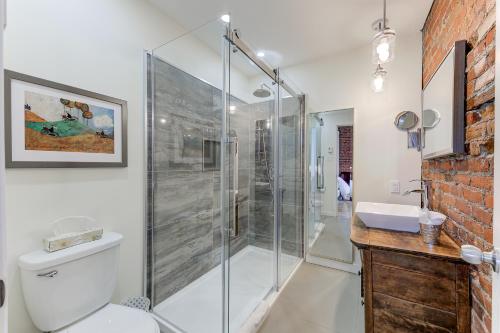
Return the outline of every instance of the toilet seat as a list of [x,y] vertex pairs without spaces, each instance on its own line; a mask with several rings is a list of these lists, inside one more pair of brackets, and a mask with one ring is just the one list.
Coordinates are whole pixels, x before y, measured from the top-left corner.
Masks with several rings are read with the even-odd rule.
[[56,333],[160,333],[159,326],[149,313],[136,309],[114,304],[109,304],[81,320],[63,329],[56,331]]

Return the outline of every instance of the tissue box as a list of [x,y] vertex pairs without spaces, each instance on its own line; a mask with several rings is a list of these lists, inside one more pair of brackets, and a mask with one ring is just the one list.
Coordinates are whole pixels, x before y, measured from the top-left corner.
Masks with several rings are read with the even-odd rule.
[[53,252],[77,245],[97,240],[101,238],[103,233],[103,228],[92,228],[87,230],[79,232],[72,232],[58,235],[46,238],[43,240],[44,244],[44,249],[49,252]]

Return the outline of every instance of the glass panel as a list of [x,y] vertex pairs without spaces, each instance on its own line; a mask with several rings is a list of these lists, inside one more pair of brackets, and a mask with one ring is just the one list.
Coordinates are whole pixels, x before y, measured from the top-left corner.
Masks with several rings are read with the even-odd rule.
[[230,63],[230,84],[229,121],[229,184],[230,265],[229,270],[229,332],[239,332],[241,327],[256,308],[272,290],[275,282],[275,268],[276,256],[274,248],[274,195],[273,129],[274,115],[277,104],[277,91],[271,79],[244,54],[236,48],[232,49]]
[[293,96],[281,86],[280,88],[279,139],[280,158],[279,165],[281,200],[280,238],[279,265],[280,285],[288,278],[302,257],[303,211],[302,154],[302,98]]
[[321,208],[323,204],[323,198],[320,181],[321,177],[319,175],[321,171],[320,165],[321,157],[321,133],[320,118],[314,115],[309,115],[307,134],[308,141],[310,145],[308,157],[309,197],[308,208],[308,225],[309,237],[308,241],[309,247],[312,247],[321,230]]
[[308,233],[308,255],[349,263],[353,263],[353,249],[350,240],[350,226],[352,215],[352,197],[353,179],[352,168],[353,110],[349,109],[308,115],[308,136],[309,152],[308,156],[309,172]]
[[222,333],[223,311],[222,237],[220,207],[221,169],[221,134],[223,103],[223,58],[221,48],[225,27],[221,22],[215,21],[186,34],[154,50],[150,58],[150,95],[153,108],[147,117],[148,155],[148,213],[150,245],[148,259],[148,293],[153,300],[153,312],[178,331],[193,333]]

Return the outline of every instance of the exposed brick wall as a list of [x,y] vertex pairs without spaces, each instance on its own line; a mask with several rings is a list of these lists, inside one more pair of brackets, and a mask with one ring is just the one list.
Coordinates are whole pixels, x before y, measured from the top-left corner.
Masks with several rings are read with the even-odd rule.
[[353,126],[339,126],[339,172],[352,172],[352,158],[353,130]]
[[[492,244],[494,120],[495,26],[495,0],[435,0],[423,29],[423,86],[428,82],[456,40],[466,39],[468,43],[466,78],[466,154],[460,157],[442,158],[423,162],[422,171],[423,178],[432,179],[431,208],[444,213],[449,217],[445,224],[445,230],[460,243],[474,244],[484,250],[491,250]],[[472,269],[472,333],[491,332],[491,269],[486,264]]]

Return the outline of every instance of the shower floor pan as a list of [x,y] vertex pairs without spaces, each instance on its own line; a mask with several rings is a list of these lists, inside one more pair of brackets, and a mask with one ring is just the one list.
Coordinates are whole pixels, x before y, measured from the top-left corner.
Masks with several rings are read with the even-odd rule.
[[[159,319],[163,333],[222,333],[222,307],[221,300],[222,292],[221,267],[217,266],[184,288],[154,307],[153,312]],[[262,302],[272,289],[273,283],[273,271],[274,257],[272,251],[252,246],[248,246],[230,258],[229,323],[229,332],[239,332],[247,320]],[[282,255],[281,266],[284,276],[288,276],[300,261],[300,258],[289,255]]]

